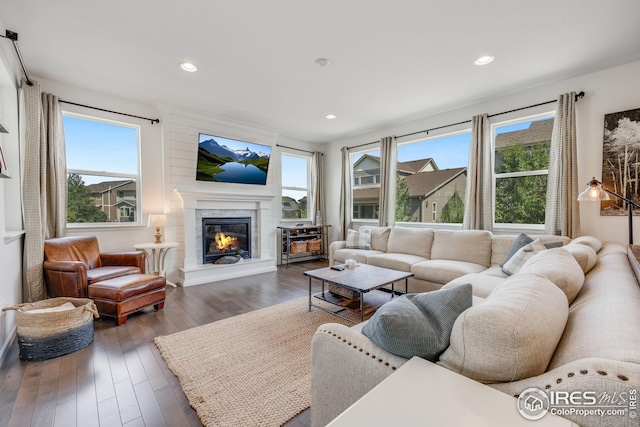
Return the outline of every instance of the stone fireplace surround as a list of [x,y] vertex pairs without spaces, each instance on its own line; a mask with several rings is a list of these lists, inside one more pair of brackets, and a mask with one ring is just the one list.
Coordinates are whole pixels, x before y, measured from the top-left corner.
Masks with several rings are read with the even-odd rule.
[[[209,192],[177,186],[175,190],[183,201],[184,217],[184,267],[179,269],[179,283],[183,286],[195,285],[266,272],[276,271],[276,260],[273,241],[273,231],[271,226],[273,215],[273,195],[263,194]],[[238,217],[240,216],[251,217],[251,248],[252,258],[242,260],[235,264],[203,264],[202,257],[202,217]]]

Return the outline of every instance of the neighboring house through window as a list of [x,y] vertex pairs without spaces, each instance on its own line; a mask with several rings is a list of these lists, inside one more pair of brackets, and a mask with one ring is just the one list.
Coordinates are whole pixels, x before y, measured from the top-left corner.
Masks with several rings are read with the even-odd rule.
[[377,219],[379,215],[380,175],[380,158],[379,150],[375,149],[364,152],[356,153],[351,155],[353,171],[353,184],[352,188],[353,206],[353,219]]
[[139,151],[140,132],[138,126],[64,112],[63,117],[66,150],[68,191],[67,224],[94,223],[140,223],[140,211],[139,202],[140,198]]
[[282,162],[282,219],[307,219],[311,218],[308,211],[310,172],[310,157],[296,155],[283,153],[281,158]]
[[547,113],[507,122],[497,123],[492,126],[492,133],[494,137],[495,158],[494,164],[495,172],[494,176],[495,186],[494,220],[496,224],[516,224],[543,225],[545,220],[545,211],[550,144],[554,121],[554,113]]

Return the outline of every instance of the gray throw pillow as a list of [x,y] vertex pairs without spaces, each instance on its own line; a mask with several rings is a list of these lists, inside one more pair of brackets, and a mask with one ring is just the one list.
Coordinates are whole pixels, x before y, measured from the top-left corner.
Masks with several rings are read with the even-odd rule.
[[[503,262],[499,267],[504,267],[505,263],[511,259],[521,248],[534,241],[534,239],[524,233],[520,233],[522,234],[518,235],[511,248],[507,256]],[[544,242],[543,244],[547,249],[559,247],[563,246],[563,243],[560,241]]]
[[464,284],[453,288],[415,294],[407,294],[394,299],[381,307],[363,327],[362,333],[383,349],[393,354],[406,358],[416,356],[435,362],[443,351],[449,346],[450,335],[454,324],[458,316],[472,305],[472,284]]
[[522,248],[528,244],[534,241],[532,238],[524,233],[520,233],[522,234],[518,235],[511,248],[506,258],[500,266],[500,267],[504,267],[504,264],[510,259]]

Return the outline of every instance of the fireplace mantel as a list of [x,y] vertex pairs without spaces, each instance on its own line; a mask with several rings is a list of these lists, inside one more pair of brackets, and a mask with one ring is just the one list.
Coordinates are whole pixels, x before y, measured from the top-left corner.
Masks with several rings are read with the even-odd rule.
[[[270,194],[242,191],[208,191],[199,186],[185,185],[175,186],[174,191],[178,193],[183,202],[184,216],[184,237],[185,251],[184,266],[180,271],[180,284],[184,286],[200,284],[220,280],[276,270],[276,261],[273,247],[273,230],[271,226],[273,221],[273,200],[276,195]],[[202,264],[201,255],[196,252],[196,227],[201,227],[196,222],[196,211],[208,209],[225,210],[249,210],[255,212],[257,231],[257,244],[251,259],[238,264],[222,265]]]
[[225,202],[250,201],[254,202],[261,201],[266,201],[271,202],[275,196],[274,194],[257,193],[251,193],[243,191],[237,191],[233,192],[229,191],[221,191],[217,190],[213,191],[208,191],[196,186],[179,185],[174,188],[174,191],[176,191],[184,201],[218,201]]

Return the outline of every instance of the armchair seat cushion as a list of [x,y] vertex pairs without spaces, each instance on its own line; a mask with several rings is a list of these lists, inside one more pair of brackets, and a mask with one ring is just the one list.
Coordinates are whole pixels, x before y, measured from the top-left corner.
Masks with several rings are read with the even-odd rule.
[[87,276],[88,284],[91,285],[98,282],[114,278],[125,275],[134,274],[139,274],[141,273],[140,269],[134,266],[108,266],[104,267],[100,267],[87,270]]

